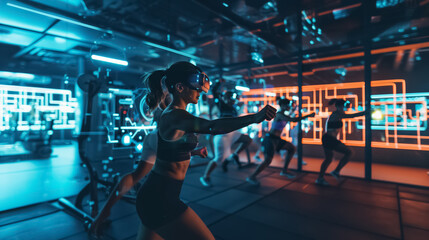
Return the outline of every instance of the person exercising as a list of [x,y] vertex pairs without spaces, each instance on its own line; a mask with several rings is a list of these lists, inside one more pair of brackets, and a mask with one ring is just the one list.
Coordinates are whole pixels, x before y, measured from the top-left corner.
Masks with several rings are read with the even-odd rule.
[[[105,204],[94,220],[90,225],[89,232],[91,235],[98,236],[101,234],[101,229],[103,224],[110,215],[110,212],[115,203],[121,199],[126,193],[146,176],[152,168],[156,158],[157,144],[158,139],[156,128],[155,130],[146,135],[143,141],[143,147],[141,157],[136,169],[132,172],[125,175],[121,178],[112,190]],[[165,72],[161,71],[155,71],[151,73],[143,76],[143,82],[148,89],[154,89],[162,88],[163,92],[148,92],[143,99],[145,101],[153,115],[153,119],[152,124],[157,124],[163,111],[171,101],[171,97],[167,90],[160,80]],[[191,155],[196,155],[202,157],[207,157],[207,151],[206,147],[191,150]]]
[[[213,140],[214,144],[214,152],[215,156],[213,160],[209,162],[205,170],[204,175],[200,179],[201,184],[206,187],[211,187],[212,185],[210,178],[212,171],[216,168],[218,164],[222,163],[222,168],[224,172],[227,172],[227,166],[229,162],[234,161],[240,169],[241,165],[239,158],[239,153],[245,149],[251,144],[252,140],[248,135],[243,134],[238,131],[234,131],[227,134],[219,135],[214,136]],[[217,106],[212,107],[212,115],[212,119],[237,117],[238,113],[235,107],[236,102],[238,97],[237,93],[230,91],[225,91],[221,96]],[[235,150],[232,154],[227,157],[226,154],[231,148],[231,145],[239,144]]]
[[329,101],[329,105],[335,105],[336,109],[337,110],[333,111],[327,120],[325,128],[325,133],[322,137],[322,143],[325,154],[325,159],[322,164],[318,178],[316,180],[316,184],[328,186],[330,185],[324,178],[325,173],[333,158],[333,152],[336,151],[344,154],[337,166],[335,170],[329,173],[339,181],[340,173],[341,169],[347,164],[353,152],[343,143],[338,139],[341,130],[343,126],[342,119],[347,118],[353,118],[365,115],[364,111],[352,114],[346,114],[344,110],[350,108],[350,102],[343,99],[332,99]]
[[288,178],[293,178],[296,176],[289,172],[288,169],[289,164],[296,150],[295,146],[291,143],[282,139],[281,138],[282,131],[289,122],[298,122],[309,117],[313,117],[316,113],[312,113],[301,117],[291,117],[293,109],[291,100],[284,98],[280,98],[278,101],[280,107],[272,124],[270,132],[263,139],[261,148],[264,155],[264,160],[256,169],[246,180],[248,182],[254,185],[260,184],[256,177],[267,167],[269,166],[272,161],[275,152],[278,152],[283,149],[287,151],[285,159],[284,167],[280,173],[281,176],[285,176]]
[[[268,105],[256,114],[233,118],[228,118],[213,120],[208,120],[194,116],[186,111],[187,104],[197,104],[202,91],[207,92],[210,87],[209,79],[201,69],[188,62],[178,62],[165,69],[162,74],[169,92],[172,96],[172,101],[163,112],[158,122],[158,143],[155,163],[146,180],[138,192],[136,202],[136,207],[141,223],[137,239],[214,239],[213,235],[197,214],[180,199],[181,188],[189,165],[191,152],[198,144],[195,133],[208,134],[225,134],[255,123],[259,123],[265,120],[271,120],[275,115],[275,109]],[[152,92],[161,92],[162,88],[152,88]]]

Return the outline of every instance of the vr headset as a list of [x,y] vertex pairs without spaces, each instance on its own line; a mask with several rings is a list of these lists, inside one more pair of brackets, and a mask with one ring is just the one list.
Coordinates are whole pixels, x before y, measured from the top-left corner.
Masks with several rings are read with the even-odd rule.
[[194,74],[189,75],[185,82],[183,83],[186,85],[191,89],[199,91],[203,91],[207,94],[210,88],[210,81],[208,76],[203,72],[200,73]]
[[344,103],[344,107],[346,108],[350,108],[350,104],[351,105],[350,101],[346,100]]
[[293,105],[294,101],[286,98],[281,98],[278,100],[278,104],[281,105],[286,105],[291,108]]

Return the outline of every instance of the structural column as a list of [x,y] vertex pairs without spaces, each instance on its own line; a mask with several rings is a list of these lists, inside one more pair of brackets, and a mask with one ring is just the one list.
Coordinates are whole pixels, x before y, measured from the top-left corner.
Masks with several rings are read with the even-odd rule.
[[374,2],[370,1],[363,0],[362,4],[364,11],[363,17],[364,33],[364,37],[363,41],[364,45],[364,67],[365,89],[365,130],[364,128],[365,134],[365,179],[370,180],[372,177],[372,150],[371,145],[372,141],[371,120],[371,82],[372,78],[371,61],[372,61],[371,54],[371,43],[372,39],[371,28],[371,14]]

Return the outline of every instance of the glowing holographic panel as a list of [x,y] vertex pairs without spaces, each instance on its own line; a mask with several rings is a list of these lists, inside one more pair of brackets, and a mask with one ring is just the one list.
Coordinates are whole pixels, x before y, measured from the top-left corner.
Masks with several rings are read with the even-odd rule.
[[78,106],[76,99],[72,97],[72,94],[70,90],[66,90],[42,88],[28,87],[8,85],[0,85],[0,130],[11,130],[16,129],[20,131],[45,129],[45,120],[53,120],[53,129],[75,129],[75,113]]
[[50,18],[34,13],[15,8],[7,5],[6,2],[8,1],[0,1],[0,24],[8,25],[40,32],[42,32],[51,25],[54,21],[54,19]]
[[[427,130],[428,120],[427,115],[429,111],[429,93],[407,93],[405,94],[400,94],[394,95],[390,94],[374,95],[372,101],[373,108],[372,129],[380,130],[415,131],[421,131],[423,132]],[[363,129],[364,125],[357,125],[358,129]]]
[[41,34],[12,28],[3,26],[0,26],[0,43],[4,43],[13,45],[26,46],[30,44],[43,35]]
[[[429,141],[428,116],[429,112],[428,103],[429,93],[406,93],[406,80],[400,79],[372,81],[371,86],[373,91],[381,94],[372,96],[372,124],[373,136],[379,137],[372,140],[372,146],[378,148],[386,148],[429,151]],[[313,85],[303,86],[303,96],[302,101],[303,113],[316,112],[316,116],[302,122],[304,132],[303,143],[308,144],[321,144],[321,139],[326,121],[332,110],[328,105],[329,100],[333,98],[342,98],[351,102],[351,109],[348,113],[364,110],[365,94],[365,87],[364,82],[355,82],[352,83]],[[252,106],[256,103],[262,106],[266,104],[276,105],[275,97],[267,96],[265,92],[271,92],[279,96],[295,99],[297,94],[298,87],[282,87],[267,89],[253,89],[248,92],[244,92],[242,100],[248,106]],[[347,145],[364,147],[365,143],[364,128],[364,116],[351,119],[343,119],[343,127],[339,137]],[[297,124],[291,123],[290,127],[285,130],[283,138],[291,140],[291,131]]]
[[73,48],[79,44],[77,41],[67,39],[59,37],[47,36],[44,37],[33,46],[35,47],[39,47],[39,48],[51,50],[65,52],[63,51],[68,51],[69,49]]

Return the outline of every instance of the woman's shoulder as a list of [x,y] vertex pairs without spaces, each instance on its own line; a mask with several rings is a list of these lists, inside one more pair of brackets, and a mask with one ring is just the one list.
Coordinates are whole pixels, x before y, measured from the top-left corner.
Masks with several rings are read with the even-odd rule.
[[192,115],[190,113],[183,109],[175,108],[166,108],[161,115],[161,118],[165,118],[176,117]]

